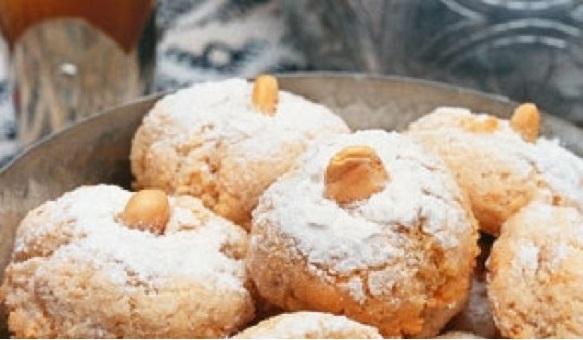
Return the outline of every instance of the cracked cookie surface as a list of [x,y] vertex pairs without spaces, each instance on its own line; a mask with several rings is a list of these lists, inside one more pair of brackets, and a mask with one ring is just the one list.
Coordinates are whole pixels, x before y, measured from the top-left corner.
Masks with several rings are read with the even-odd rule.
[[187,194],[200,198],[207,207],[224,217],[244,226],[250,222],[252,210],[255,206],[259,195],[277,178],[289,169],[296,157],[300,155],[309,141],[332,134],[350,132],[342,120],[325,107],[284,91],[280,91],[276,111],[271,115],[262,114],[253,105],[251,100],[253,84],[238,78],[225,81],[202,83],[187,89],[180,90],[161,99],[145,117],[134,138],[130,158],[133,173],[136,179],[135,185],[137,189],[155,187],[176,194]]
[[81,187],[35,209],[27,215],[18,228],[12,260],[5,272],[1,290],[9,316],[9,326],[15,337],[38,338],[86,338],[223,337],[233,333],[254,317],[253,303],[247,288],[249,284],[243,261],[247,245],[247,235],[241,228],[207,210],[198,200],[187,196],[170,197],[171,214],[163,235],[132,229],[120,222],[119,217],[132,193],[114,186],[100,185]]
[[583,279],[583,215],[572,207],[557,207],[535,202],[525,207],[503,225],[500,236],[494,244],[488,263],[488,294],[495,321],[503,336],[513,338],[583,338],[583,300],[581,292]]
[[342,316],[338,316],[326,313],[312,312],[298,312],[277,315],[261,322],[258,324],[245,330],[233,337],[239,339],[267,338],[290,339],[323,339],[327,338],[336,339],[346,338],[359,339],[380,339],[382,338],[377,329],[371,326],[361,324]]
[[574,206],[583,212],[583,161],[554,141],[541,138],[526,143],[520,133],[514,130],[509,122],[486,114],[474,114],[464,108],[442,107],[412,123],[409,127],[408,134],[430,151],[436,152],[448,165],[454,173],[462,189],[468,193],[476,219],[479,221],[481,230],[492,235],[498,235],[502,223],[524,206],[534,200],[542,200],[559,205]]
[[[381,131],[365,131],[349,135],[336,136],[314,143],[299,160],[295,168],[277,181],[266,191],[254,213],[247,265],[260,294],[270,302],[288,311],[311,310],[342,314],[361,322],[375,326],[385,336],[434,336],[451,317],[461,309],[469,293],[471,276],[477,251],[477,226],[466,198],[443,163],[427,153],[405,136]],[[388,179],[382,190],[363,200],[341,205],[325,196],[325,178],[326,168],[335,154],[351,145],[373,149],[388,173]]]

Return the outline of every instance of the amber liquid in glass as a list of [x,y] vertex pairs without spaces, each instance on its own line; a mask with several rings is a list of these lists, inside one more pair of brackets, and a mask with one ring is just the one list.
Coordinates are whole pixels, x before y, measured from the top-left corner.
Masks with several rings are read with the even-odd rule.
[[[144,51],[141,42],[145,32],[156,32],[145,27],[153,23],[154,0],[0,0],[0,29],[9,46],[18,131],[17,136],[21,146],[26,146],[43,136],[60,129],[82,117],[91,115],[107,107],[123,103],[144,93],[149,83],[154,50]],[[149,39],[155,42],[155,36]]]
[[0,28],[11,46],[27,29],[41,21],[61,17],[69,17],[84,18],[92,25],[100,29],[111,37],[127,51],[135,47],[144,27],[152,12],[154,0],[0,0]]

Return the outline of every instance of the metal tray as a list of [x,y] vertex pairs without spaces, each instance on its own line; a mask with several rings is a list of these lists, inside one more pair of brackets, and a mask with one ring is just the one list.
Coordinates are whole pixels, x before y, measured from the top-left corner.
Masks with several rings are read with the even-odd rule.
[[[143,116],[162,95],[158,94],[107,111],[78,123],[71,127],[41,141],[27,150],[0,171],[0,282],[12,251],[14,231],[26,212],[47,200],[53,199],[82,184],[113,183],[128,188],[131,180],[128,157],[132,137]],[[377,77],[346,74],[306,74],[280,77],[280,87],[326,105],[344,118],[353,129],[372,129],[401,130],[411,121],[439,106],[463,106],[478,112],[486,112],[502,117],[509,117],[516,105],[505,98],[431,82],[395,77]],[[583,131],[556,117],[543,115],[543,135],[550,137],[559,137],[564,144],[575,153],[583,156]],[[8,336],[6,318],[0,305],[0,337]]]

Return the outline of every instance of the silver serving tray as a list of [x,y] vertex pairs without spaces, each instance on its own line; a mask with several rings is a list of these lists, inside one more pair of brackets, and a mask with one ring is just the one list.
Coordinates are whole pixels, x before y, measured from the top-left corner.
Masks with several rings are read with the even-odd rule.
[[[131,177],[128,158],[132,137],[143,116],[162,95],[158,94],[107,111],[78,123],[71,127],[41,141],[27,150],[0,171],[0,282],[12,251],[14,232],[19,222],[29,210],[80,185],[103,183],[113,183],[129,188]],[[377,77],[346,74],[311,74],[280,77],[280,87],[326,105],[344,118],[353,129],[366,129],[373,128],[391,130],[403,129],[408,123],[439,106],[458,106],[470,108],[474,111],[490,113],[502,117],[509,117],[516,105],[505,98],[431,82],[394,77]],[[572,151],[583,156],[583,131],[556,117],[543,115],[543,134],[549,137],[558,137]],[[0,305],[0,337],[8,336],[6,318]]]

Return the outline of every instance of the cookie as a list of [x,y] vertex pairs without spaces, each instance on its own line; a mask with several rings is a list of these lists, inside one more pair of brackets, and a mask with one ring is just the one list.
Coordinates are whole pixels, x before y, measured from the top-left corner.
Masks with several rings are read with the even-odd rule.
[[467,201],[450,172],[439,159],[426,153],[406,136],[382,131],[364,131],[349,135],[339,135],[312,144],[298,162],[295,168],[277,181],[265,192],[253,214],[253,222],[247,266],[260,294],[268,301],[289,311],[309,310],[343,314],[357,321],[377,327],[383,336],[435,336],[452,316],[461,310],[468,296],[477,248],[477,225]]
[[495,321],[503,336],[513,338],[583,338],[583,301],[581,297],[583,277],[583,215],[574,208],[552,206],[534,201],[504,223],[500,237],[495,241],[488,263],[488,293]]
[[284,339],[339,339],[350,338],[359,339],[381,339],[382,337],[374,327],[361,324],[342,316],[336,316],[328,313],[308,312],[297,312],[277,315],[243,331],[233,337],[240,339],[275,338]]
[[333,134],[350,132],[345,123],[325,107],[284,91],[278,91],[275,77],[260,77],[255,84],[239,79],[202,83],[166,96],[146,115],[133,140],[130,158],[136,188],[159,188],[169,193],[190,195],[200,198],[207,207],[224,217],[244,226],[249,224],[252,212],[261,193],[277,178],[289,169],[296,157],[302,153],[308,141]]
[[[18,227],[12,259],[5,272],[1,290],[9,317],[8,326],[16,338],[164,338],[225,337],[237,331],[254,317],[253,301],[247,289],[249,283],[243,261],[249,237],[244,230],[207,210],[198,200],[187,196],[166,198],[166,204],[156,195],[136,195],[115,186],[100,185],[81,187],[31,211]],[[145,214],[142,219],[136,217],[143,207],[147,211],[157,211],[158,216]]]
[[538,132],[538,123],[533,123],[534,127],[521,127],[530,120],[539,121],[534,118],[524,118],[524,111],[538,117],[538,113],[535,107],[524,105],[519,107],[510,122],[485,114],[472,114],[468,109],[442,107],[410,124],[408,134],[430,151],[435,152],[447,163],[454,173],[460,185],[469,195],[474,214],[479,222],[481,230],[492,235],[498,235],[502,223],[527,204],[534,200],[543,200],[554,204],[576,207],[583,211],[583,161],[562,147],[557,142],[537,137],[534,131]]
[[483,338],[474,334],[468,332],[460,331],[450,331],[436,337],[438,339],[483,339]]

